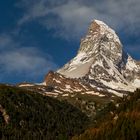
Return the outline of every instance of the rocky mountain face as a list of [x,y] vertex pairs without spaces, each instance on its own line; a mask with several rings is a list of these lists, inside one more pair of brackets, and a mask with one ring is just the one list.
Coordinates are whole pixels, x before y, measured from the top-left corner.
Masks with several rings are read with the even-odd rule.
[[98,113],[98,111],[102,110],[107,104],[118,99],[118,98],[122,97],[127,94],[136,90],[136,88],[140,88],[140,62],[135,60],[128,54],[124,50],[119,38],[115,32],[102,21],[94,20],[91,24],[88,29],[87,35],[81,39],[81,44],[76,56],[65,65],[56,72],[50,71],[45,77],[43,83],[35,84],[26,83],[22,83],[18,85],[19,87],[38,92],[46,96],[51,96],[56,98],[60,100],[67,100],[71,104],[77,107],[87,114],[90,117],[94,118]]
[[140,63],[135,60],[128,54],[124,52],[123,47],[121,43],[119,38],[114,31],[103,22],[101,21],[96,20],[91,23],[91,24],[88,30],[88,32],[86,36],[81,40],[81,44],[76,57],[75,57],[68,63],[62,68],[57,71],[59,73],[67,77],[74,78],[78,78],[88,84],[92,87],[102,90],[105,90],[109,92],[113,92],[117,94],[117,92],[128,91],[133,91],[138,87],[140,87]]
[[[135,89],[140,87],[140,62],[135,60],[128,54],[124,50],[119,38],[113,29],[112,29],[107,25],[103,22],[98,20],[94,20],[90,25],[87,33],[85,37],[81,39],[81,43],[77,55],[60,69],[56,72],[49,72],[46,77],[42,85],[46,86],[53,86],[58,93],[69,92],[69,93],[78,92],[86,92],[91,91],[96,92],[96,91],[100,92],[102,91],[112,93],[116,96],[122,96],[128,91],[133,92]],[[27,86],[31,86],[28,83]],[[27,85],[22,85],[25,86]]]

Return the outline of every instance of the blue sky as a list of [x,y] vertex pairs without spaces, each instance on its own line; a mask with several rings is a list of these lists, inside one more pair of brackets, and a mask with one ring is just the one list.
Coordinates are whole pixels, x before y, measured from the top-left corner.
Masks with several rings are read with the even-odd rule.
[[124,49],[136,59],[140,59],[140,37],[140,15],[139,17],[140,9],[140,0],[124,0],[126,1],[118,0],[77,0],[19,0],[1,0],[0,3],[0,82],[7,83],[16,83],[24,81],[35,82],[41,82],[49,70],[55,70],[62,66],[73,57],[75,56],[80,44],[80,39],[84,36],[91,21],[94,19],[102,20],[110,26],[116,31],[119,36],[122,43],[123,43]]

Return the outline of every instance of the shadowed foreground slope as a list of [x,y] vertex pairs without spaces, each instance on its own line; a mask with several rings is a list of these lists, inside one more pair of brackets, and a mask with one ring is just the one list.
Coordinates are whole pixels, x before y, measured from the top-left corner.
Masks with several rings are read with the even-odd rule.
[[39,140],[40,139],[51,140],[64,139],[68,139],[75,134],[81,133],[84,129],[88,120],[86,116],[77,109],[75,108],[71,105],[65,102],[61,102],[53,98],[40,95],[41,94],[31,92],[26,90],[14,87],[2,85],[0,85],[0,139],[4,140],[7,139],[13,140],[32,139],[36,140],[35,139]]
[[73,139],[71,140],[139,140],[140,138],[140,90],[136,90],[135,93],[127,97],[124,97],[121,101],[121,102],[116,105],[113,105],[113,103],[110,107],[110,112],[103,116],[101,120],[98,120],[97,124],[84,132],[84,133],[78,136],[73,137]]

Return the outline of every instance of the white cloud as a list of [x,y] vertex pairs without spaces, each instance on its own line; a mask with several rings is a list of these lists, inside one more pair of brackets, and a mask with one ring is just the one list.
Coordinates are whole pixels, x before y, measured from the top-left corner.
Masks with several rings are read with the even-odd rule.
[[40,55],[42,54],[36,54],[35,52],[39,51],[38,49],[34,48],[16,48],[16,49],[6,52],[1,53],[0,58],[0,65],[3,66],[6,71],[11,73],[12,72],[20,72],[18,73],[30,72],[29,76],[30,75],[32,75],[32,73],[36,71],[38,74],[39,70],[41,72],[44,68],[46,71],[46,72],[51,68],[56,66],[50,61],[48,57],[48,61],[47,58],[43,58],[45,57]]
[[23,47],[18,43],[14,42],[10,36],[2,35],[0,37],[0,50],[1,48],[0,55],[0,73],[1,81],[3,81],[5,77],[13,75],[13,76],[16,75],[21,77],[21,74],[24,78],[22,79],[27,79],[27,77],[31,79],[29,80],[34,80],[39,78],[41,77],[43,78],[46,73],[50,70],[58,68],[57,67],[55,63],[54,63],[51,57],[47,54],[45,54],[38,49],[33,47]]
[[[60,0],[59,2],[56,0],[38,0],[34,1],[32,0],[26,1],[26,3],[25,8],[27,12],[26,11],[24,15],[19,21],[19,25],[23,24],[32,20],[37,20],[38,21],[44,26],[48,29],[56,29],[56,35],[57,35],[64,38],[73,38],[78,37],[78,40],[82,33],[85,32],[88,25],[90,21],[94,19],[98,19],[102,20],[106,22],[114,28],[118,30],[122,30],[123,32],[135,34],[139,34],[138,28],[140,28],[140,20],[139,15],[140,1],[138,0],[124,0],[126,1],[118,0],[107,0],[103,1],[101,0],[97,1],[93,0],[85,0],[87,1],[81,0],[76,0],[78,1],[72,0]],[[25,0],[23,0],[21,4],[25,4]]]
[[5,34],[1,34],[0,37],[0,51],[7,50],[8,49],[12,49],[12,48],[17,46],[17,43],[14,43],[11,37]]

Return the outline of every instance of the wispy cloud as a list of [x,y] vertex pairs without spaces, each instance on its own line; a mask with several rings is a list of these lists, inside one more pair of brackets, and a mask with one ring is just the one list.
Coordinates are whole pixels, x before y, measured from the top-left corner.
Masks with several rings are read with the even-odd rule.
[[12,49],[12,48],[17,46],[17,43],[14,42],[11,37],[5,34],[1,34],[0,37],[0,53],[1,51],[5,51],[11,49]]
[[14,41],[11,37],[12,36],[4,35],[0,35],[0,67],[0,73],[1,81],[4,81],[4,77],[5,78],[12,75],[16,75],[21,77],[21,74],[24,78],[22,79],[27,79],[27,77],[30,78],[31,82],[33,80],[37,81],[37,79],[44,76],[47,72],[48,71],[52,69],[56,69],[57,67],[57,66],[49,55],[45,53],[45,54],[38,49],[34,47],[21,46],[20,43]]
[[34,20],[36,20],[41,24],[48,29],[54,29],[56,30],[56,34],[60,37],[67,38],[73,38],[81,36],[86,29],[89,23],[92,19],[98,19],[102,20],[106,22],[114,28],[118,30],[123,30],[123,32],[128,32],[132,34],[139,34],[138,28],[140,28],[139,8],[140,2],[139,0],[128,0],[124,1],[120,0],[108,0],[104,1],[100,0],[99,1],[91,0],[83,1],[85,0],[60,0],[59,2],[56,0],[47,0],[49,1],[43,0],[28,0],[28,2],[24,0],[22,0],[22,4],[19,5],[24,5],[25,11],[26,11],[24,15],[19,21],[18,23],[21,25],[27,22]]

